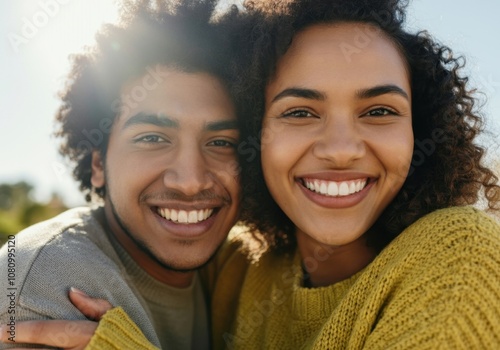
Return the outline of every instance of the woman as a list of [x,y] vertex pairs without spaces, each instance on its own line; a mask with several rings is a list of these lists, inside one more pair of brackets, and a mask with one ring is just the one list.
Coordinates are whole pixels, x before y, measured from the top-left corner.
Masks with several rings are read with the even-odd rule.
[[[399,1],[298,1],[248,2],[248,13],[236,22],[236,38],[252,38],[238,49],[241,66],[241,102],[248,114],[247,135],[240,148],[244,192],[243,219],[267,249],[255,265],[245,262],[239,252],[221,254],[212,297],[214,348],[265,349],[480,348],[497,348],[500,344],[500,229],[497,223],[475,208],[465,206],[478,202],[482,195],[490,211],[498,210],[500,195],[497,177],[483,163],[484,149],[474,143],[483,123],[474,110],[474,100],[466,86],[467,78],[460,76],[461,61],[424,33],[412,34],[403,30],[405,5]],[[106,315],[90,348],[97,348],[106,332],[126,337],[127,322],[118,308]],[[254,139],[260,139],[260,147],[250,147]]]

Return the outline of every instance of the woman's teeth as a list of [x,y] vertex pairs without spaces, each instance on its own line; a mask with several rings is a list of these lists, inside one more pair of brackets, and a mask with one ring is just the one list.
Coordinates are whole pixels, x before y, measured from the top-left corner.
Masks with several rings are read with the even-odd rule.
[[338,197],[351,195],[360,191],[364,188],[367,182],[367,179],[360,179],[358,180],[344,181],[340,182],[320,180],[304,180],[303,182],[305,186],[310,190],[323,195],[330,196],[336,196]]

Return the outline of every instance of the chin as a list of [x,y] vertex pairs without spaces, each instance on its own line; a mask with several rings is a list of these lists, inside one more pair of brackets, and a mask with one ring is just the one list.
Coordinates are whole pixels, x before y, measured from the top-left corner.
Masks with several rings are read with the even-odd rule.
[[191,259],[186,259],[186,256],[180,257],[175,257],[169,256],[168,258],[156,257],[156,261],[161,264],[164,268],[172,271],[181,272],[191,272],[199,269],[203,267],[207,264],[212,260],[212,256],[206,257],[205,259],[201,259],[198,257]]

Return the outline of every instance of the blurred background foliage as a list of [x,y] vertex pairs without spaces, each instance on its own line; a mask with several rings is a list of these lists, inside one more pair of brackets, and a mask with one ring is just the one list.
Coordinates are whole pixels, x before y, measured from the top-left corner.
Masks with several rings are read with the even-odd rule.
[[6,242],[8,235],[15,234],[29,226],[52,217],[67,209],[63,201],[60,196],[54,193],[51,198],[47,203],[41,203],[34,200],[32,194],[33,190],[33,186],[26,182],[23,181],[11,184],[0,184],[0,246]]

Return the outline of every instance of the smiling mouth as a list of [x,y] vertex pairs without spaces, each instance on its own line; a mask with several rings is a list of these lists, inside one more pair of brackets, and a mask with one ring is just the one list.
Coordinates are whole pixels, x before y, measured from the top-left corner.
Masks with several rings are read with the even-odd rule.
[[343,197],[351,195],[361,191],[365,188],[369,181],[368,177],[363,179],[359,179],[339,182],[322,180],[304,179],[301,180],[303,186],[309,190],[316,193],[327,196],[334,197]]
[[156,207],[156,213],[165,219],[173,222],[177,224],[196,224],[204,221],[210,218],[214,214],[215,210],[214,208],[207,209],[193,210],[180,210],[176,209],[164,208]]

